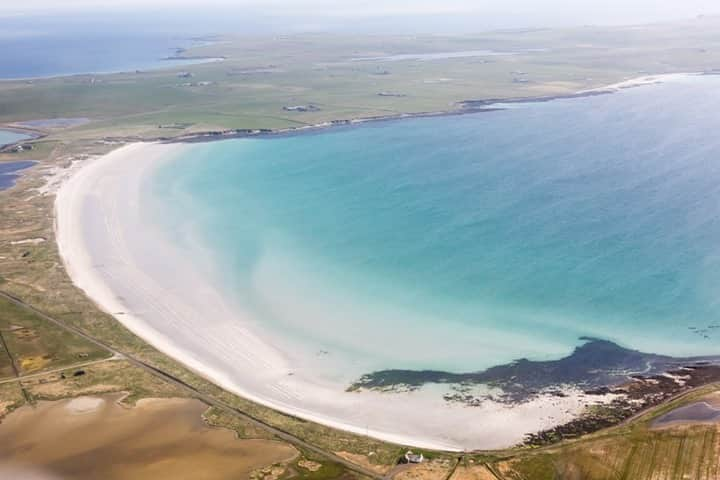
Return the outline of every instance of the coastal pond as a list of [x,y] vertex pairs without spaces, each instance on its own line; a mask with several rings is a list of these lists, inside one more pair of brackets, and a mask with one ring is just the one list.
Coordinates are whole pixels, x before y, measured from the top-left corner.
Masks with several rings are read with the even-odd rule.
[[706,402],[698,402],[674,410],[660,417],[653,422],[653,427],[658,427],[679,424],[716,422],[720,422],[720,409],[713,407]]
[[0,129],[0,147],[18,142],[32,138],[30,135],[11,130],[6,130]]
[[467,51],[443,52],[397,54],[375,57],[362,57],[352,58],[351,61],[356,62],[384,62],[407,61],[424,61],[439,60],[461,58],[486,57],[516,55],[518,52],[508,52],[489,50],[471,50]]
[[36,164],[36,161],[28,160],[29,161],[5,162],[0,164],[0,191],[14,186],[16,181],[19,176],[18,172],[30,168]]
[[41,401],[36,407],[25,406],[6,417],[0,426],[0,478],[12,471],[13,478],[28,478],[21,475],[45,475],[38,478],[85,480],[106,479],[167,480],[185,477],[186,473],[201,469],[204,479],[248,478],[253,470],[292,459],[298,453],[293,447],[276,441],[260,440],[239,440],[232,431],[207,426],[201,417],[207,406],[197,400],[181,399],[142,399],[134,408],[118,404],[122,393],[98,397],[84,397],[53,402]]
[[660,416],[652,421],[651,427],[656,428],[661,428],[682,425],[709,424],[720,424],[720,394],[716,392],[695,402],[676,408]]
[[38,119],[19,122],[15,122],[14,125],[32,128],[57,129],[75,127],[90,122],[90,118],[81,117],[71,118],[57,117],[59,118]]

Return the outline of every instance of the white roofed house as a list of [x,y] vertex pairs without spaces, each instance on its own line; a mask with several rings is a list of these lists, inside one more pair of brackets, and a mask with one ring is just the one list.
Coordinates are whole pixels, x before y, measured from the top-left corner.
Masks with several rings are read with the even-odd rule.
[[406,463],[418,464],[423,462],[424,458],[423,454],[422,453],[416,454],[411,451],[408,451],[404,456]]

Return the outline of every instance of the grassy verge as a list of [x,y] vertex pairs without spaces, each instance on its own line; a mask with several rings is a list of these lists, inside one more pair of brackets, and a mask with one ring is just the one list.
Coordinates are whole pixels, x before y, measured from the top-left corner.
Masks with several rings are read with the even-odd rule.
[[50,325],[39,317],[19,307],[0,297],[0,333],[8,350],[7,355],[0,354],[0,377],[13,376],[13,371],[7,365],[10,360],[16,365],[21,375],[33,374],[78,363],[87,362],[109,357],[108,353],[83,339],[65,331],[60,330]]

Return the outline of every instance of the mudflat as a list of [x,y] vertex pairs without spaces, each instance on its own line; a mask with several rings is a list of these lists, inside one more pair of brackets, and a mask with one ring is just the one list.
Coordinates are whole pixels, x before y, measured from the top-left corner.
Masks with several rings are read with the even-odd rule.
[[41,402],[35,407],[22,407],[5,418],[0,426],[0,477],[11,472],[15,478],[90,479],[169,479],[196,478],[211,479],[246,478],[253,470],[293,459],[298,452],[290,445],[268,440],[239,440],[233,431],[206,426],[201,415],[207,407],[199,401],[184,399],[152,399],[139,401],[134,408],[118,405],[119,395],[96,396],[51,402]]

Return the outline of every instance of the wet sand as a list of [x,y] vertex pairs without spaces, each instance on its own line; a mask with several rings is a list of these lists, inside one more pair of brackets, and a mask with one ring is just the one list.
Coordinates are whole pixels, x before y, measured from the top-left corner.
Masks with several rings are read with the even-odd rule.
[[53,402],[40,402],[37,407],[23,407],[5,418],[0,426],[0,478],[77,479],[113,479],[154,480],[191,478],[206,479],[248,478],[253,470],[292,459],[297,453],[293,447],[279,442],[264,440],[238,440],[232,431],[208,427],[200,417],[207,407],[199,401],[182,399],[142,400],[133,409],[118,405],[118,394],[99,397],[83,398]]

